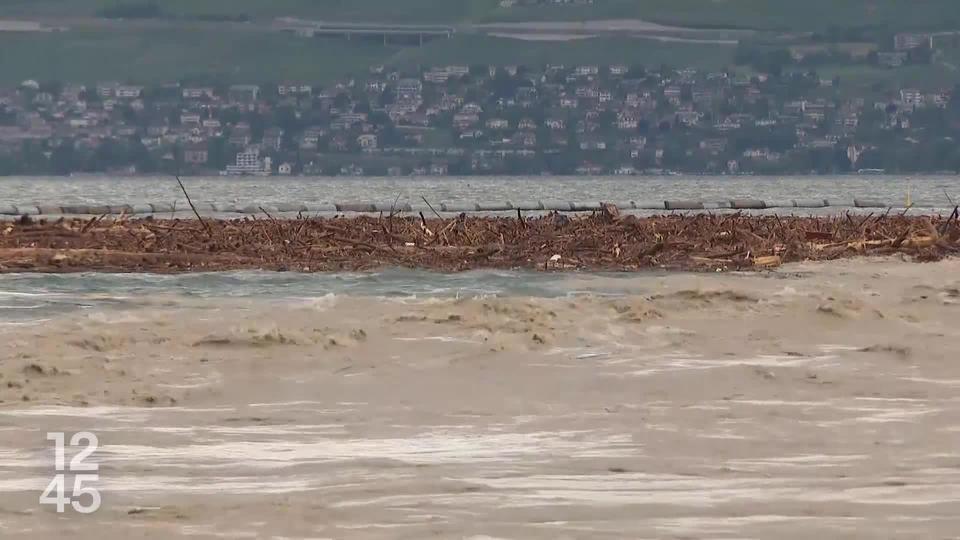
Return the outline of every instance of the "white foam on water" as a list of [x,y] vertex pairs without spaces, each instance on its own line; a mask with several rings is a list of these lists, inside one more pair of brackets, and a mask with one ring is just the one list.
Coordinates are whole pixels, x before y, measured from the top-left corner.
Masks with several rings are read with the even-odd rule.
[[578,360],[583,360],[608,357],[612,354],[608,352],[594,352],[592,353],[585,353],[577,355],[576,358]]
[[36,319],[25,321],[0,321],[0,327],[23,327],[34,326],[42,324],[53,320],[49,318],[45,318],[43,319]]
[[415,464],[467,463],[508,461],[522,457],[548,458],[552,455],[579,457],[606,456],[611,457],[636,455],[636,448],[630,437],[624,435],[583,437],[581,432],[485,433],[452,431],[426,433],[416,437],[371,439],[326,438],[320,437],[299,441],[281,439],[256,441],[244,440],[211,440],[198,444],[169,445],[162,448],[143,445],[110,445],[102,448],[104,463],[140,462],[147,460],[156,466],[172,463],[196,463],[199,468],[202,464],[237,463],[253,469],[282,467],[303,462],[335,462],[362,459],[389,459]]
[[754,478],[716,478],[641,474],[633,474],[568,476],[564,475],[536,475],[507,478],[491,478],[473,477],[460,480],[500,490],[504,495],[503,505],[584,504],[595,506],[608,506],[662,504],[705,508],[721,504],[781,501],[814,503],[821,502],[844,502],[875,505],[916,506],[931,504],[948,504],[960,500],[960,478],[935,484],[900,486],[847,486],[842,480],[798,477]]
[[900,379],[904,381],[915,382],[927,384],[931,384],[954,387],[955,386],[960,386],[960,379],[935,379],[919,377],[901,377]]
[[[887,402],[900,403],[898,402],[909,403],[926,403],[930,400],[914,398],[896,398],[874,397],[855,397],[854,400],[857,401],[866,401]],[[953,401],[958,401],[956,400],[950,400]]]
[[799,357],[787,355],[766,355],[744,358],[706,358],[695,355],[689,355],[681,358],[673,357],[668,359],[651,355],[645,358],[647,364],[651,363],[655,364],[645,369],[634,370],[629,373],[636,376],[652,376],[671,372],[694,371],[700,371],[741,367],[792,367],[815,366],[823,367],[833,365],[836,357],[832,355],[826,355],[806,357]]
[[760,437],[751,437],[735,433],[729,430],[723,430],[718,433],[699,432],[695,438],[713,440],[754,440]]
[[367,403],[359,403],[341,402],[337,404],[346,406],[341,409],[332,409],[329,402],[310,400],[294,400],[296,401],[251,403],[243,405],[250,408],[301,411],[308,410],[318,415],[329,414],[337,414],[347,412],[354,410],[355,406],[364,405]]
[[358,508],[375,506],[398,507],[417,508],[428,502],[432,505],[455,507],[466,505],[470,507],[499,507],[505,497],[501,494],[478,492],[447,494],[446,493],[383,495],[370,496],[351,500],[341,500],[331,504],[331,508]]
[[766,466],[781,465],[804,466],[819,466],[835,464],[845,464],[865,460],[871,457],[863,454],[841,455],[811,454],[804,454],[793,456],[785,456],[763,459],[738,459],[728,460],[728,463],[732,463],[738,465],[748,465]]
[[854,351],[860,351],[863,347],[838,344],[824,344],[819,347],[823,351],[827,353],[847,352]]
[[868,519],[863,517],[853,516],[824,516],[780,515],[770,514],[764,515],[759,514],[747,516],[727,516],[721,517],[697,516],[653,519],[648,521],[650,525],[659,530],[675,535],[724,534],[723,539],[736,538],[728,535],[752,525],[789,524],[793,527],[803,527],[815,524],[821,527],[826,526],[853,526]]
[[0,298],[5,297],[20,297],[37,298],[58,297],[67,296],[63,293],[49,292],[31,293],[27,292],[5,291],[0,291]]
[[130,311],[114,312],[94,311],[85,314],[84,318],[89,321],[104,324],[117,324],[128,323],[128,324],[149,322],[152,318],[150,314],[140,314]]
[[422,522],[396,523],[385,523],[367,522],[369,523],[349,524],[336,524],[337,529],[352,530],[379,529],[393,529],[415,527],[422,525]]
[[221,527],[190,525],[182,525],[179,531],[182,536],[210,536],[222,538],[259,538],[261,534],[256,531],[234,530],[225,530]]
[[36,407],[17,409],[0,409],[0,416],[23,417],[67,417],[101,419],[123,422],[131,422],[144,423],[151,415],[160,414],[176,414],[180,413],[201,414],[235,411],[234,407],[204,408],[170,407],[159,408],[116,406],[102,406],[80,407],[56,406],[52,407]]
[[395,337],[394,340],[408,342],[429,341],[433,341],[447,343],[459,343],[482,344],[482,341],[468,339],[449,336],[426,336],[422,337]]
[[[336,294],[331,292],[322,296],[314,297],[304,297],[299,299],[299,303],[305,307],[320,311],[325,311],[334,308],[340,299]],[[284,301],[289,303],[289,298]]]
[[942,412],[946,409],[939,408],[924,408],[911,410],[897,409],[898,410],[884,409],[852,408],[844,409],[853,412],[872,412],[875,414],[870,414],[859,417],[857,420],[861,422],[874,423],[909,422],[914,421],[921,417]]
[[[34,452],[3,448],[0,448],[0,470],[7,469],[28,469],[44,467],[49,467],[51,463],[52,454],[47,455],[40,452]],[[38,445],[40,444],[38,438]]]

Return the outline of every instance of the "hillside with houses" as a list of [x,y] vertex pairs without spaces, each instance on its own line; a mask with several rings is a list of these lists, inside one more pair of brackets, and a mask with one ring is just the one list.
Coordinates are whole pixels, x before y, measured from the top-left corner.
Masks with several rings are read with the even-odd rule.
[[[322,86],[305,81],[219,85],[174,82],[149,86],[108,82],[89,85],[28,80],[0,91],[0,174],[152,173],[291,175],[397,175],[548,174],[625,175],[677,172],[723,174],[844,173],[869,170],[896,172],[960,171],[960,101],[952,86],[916,85],[853,91],[842,77],[823,77],[813,68],[764,72],[756,69],[713,71],[682,67],[590,64],[548,66],[441,65],[416,69],[373,66],[365,75]],[[906,61],[929,45],[930,38],[898,35],[894,54]]]

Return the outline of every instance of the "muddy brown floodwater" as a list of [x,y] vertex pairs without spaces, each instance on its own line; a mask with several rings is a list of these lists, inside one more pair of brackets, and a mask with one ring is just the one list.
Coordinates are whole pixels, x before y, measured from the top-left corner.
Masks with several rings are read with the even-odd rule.
[[[960,531],[960,332],[960,260],[916,264],[885,258],[790,264],[768,273],[672,274],[617,278],[622,297],[572,294],[614,277],[572,274],[563,282],[571,294],[559,297],[383,298],[341,295],[288,304],[252,299],[157,296],[138,306],[70,312],[41,323],[2,326],[0,376],[0,537],[11,538],[125,539],[130,538],[728,538],[950,538]],[[58,514],[37,499],[54,472],[46,431],[97,433],[102,507],[94,515]]]

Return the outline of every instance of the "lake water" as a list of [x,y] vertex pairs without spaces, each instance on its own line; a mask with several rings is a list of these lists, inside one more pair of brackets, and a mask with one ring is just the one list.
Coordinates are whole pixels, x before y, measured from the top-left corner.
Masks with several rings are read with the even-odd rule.
[[[954,200],[960,200],[960,176],[848,176],[725,177],[709,176],[597,177],[464,177],[374,178],[360,177],[317,178],[309,177],[283,178],[251,178],[193,177],[183,179],[191,196],[197,202],[246,204],[364,202],[422,204],[421,196],[433,202],[486,202],[543,200],[564,201],[655,201],[686,199],[709,201],[739,198],[756,198],[774,202],[795,199],[828,199],[851,202],[854,198],[869,198],[896,205],[905,205],[908,190],[915,206],[947,210],[953,209],[945,193]],[[186,203],[174,177],[141,177],[85,176],[81,177],[0,177],[0,204],[16,205],[178,203],[178,208]]]
[[[36,324],[55,316],[84,311],[162,308],[183,304],[194,307],[205,306],[215,309],[224,301],[270,302],[278,305],[322,302],[329,297],[340,296],[406,300],[431,298],[444,299],[513,296],[552,298],[589,294],[593,296],[612,297],[625,294],[628,274],[588,274],[571,289],[567,274],[488,270],[451,274],[405,269],[387,269],[379,272],[363,273],[330,273],[308,274],[249,271],[210,273],[192,273],[175,275],[82,273],[74,274],[51,274],[29,273],[0,275],[0,326],[9,325]],[[658,272],[648,272],[647,276],[657,276]]]

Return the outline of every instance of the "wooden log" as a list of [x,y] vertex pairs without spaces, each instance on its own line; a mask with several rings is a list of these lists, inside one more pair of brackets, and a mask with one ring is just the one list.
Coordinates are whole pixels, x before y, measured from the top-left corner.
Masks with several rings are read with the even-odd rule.
[[782,260],[780,256],[776,255],[769,256],[755,257],[753,261],[754,266],[764,268],[768,268],[777,267],[782,264]]

